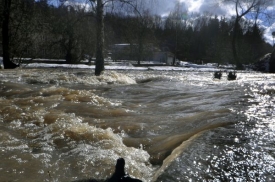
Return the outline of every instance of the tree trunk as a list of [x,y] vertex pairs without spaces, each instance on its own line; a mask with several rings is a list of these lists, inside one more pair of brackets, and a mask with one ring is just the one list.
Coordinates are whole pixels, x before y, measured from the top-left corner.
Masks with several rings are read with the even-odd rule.
[[11,0],[4,0],[3,6],[3,14],[2,31],[2,41],[3,57],[3,61],[4,69],[12,69],[18,67],[18,65],[14,64],[10,59],[10,45],[9,26],[10,16]]
[[104,36],[104,29],[103,14],[103,10],[104,6],[102,0],[97,0],[96,18],[97,24],[97,29],[96,33],[97,37],[96,54],[95,74],[97,76],[99,76],[104,70],[104,58],[103,54]]
[[[138,61],[138,65],[140,65],[142,60],[143,60],[144,49],[143,44],[144,43],[143,40],[143,28],[141,28],[139,33],[138,40],[139,44],[138,45],[138,56],[137,54]],[[141,24],[140,26],[142,26]]]
[[138,48],[138,53],[137,57],[138,59],[138,65],[142,64],[141,63],[141,61],[143,57],[143,47],[142,43],[139,43]]
[[177,57],[177,53],[178,41],[178,29],[177,22],[175,28],[176,28],[175,37],[175,51],[172,64],[174,66],[176,62]]
[[236,68],[239,69],[243,69],[243,67],[239,60],[238,54],[237,52],[236,43],[238,27],[239,19],[241,18],[237,17],[236,18],[233,29],[232,43],[232,47],[233,57],[236,64]]

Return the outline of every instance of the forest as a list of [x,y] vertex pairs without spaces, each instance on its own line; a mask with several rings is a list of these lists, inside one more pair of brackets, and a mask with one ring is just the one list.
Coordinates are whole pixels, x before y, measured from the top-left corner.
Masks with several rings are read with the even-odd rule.
[[[133,58],[140,64],[145,58],[148,51],[162,51],[172,53],[177,60],[193,62],[208,62],[222,64],[235,64],[236,60],[232,47],[232,40],[235,35],[236,53],[241,64],[250,64],[258,61],[260,57],[272,51],[272,46],[265,42],[263,35],[264,29],[259,26],[256,20],[248,20],[243,18],[238,21],[236,26],[236,17],[221,17],[208,12],[196,13],[190,13],[179,8],[180,4],[175,4],[175,8],[167,16],[155,15],[150,10],[145,8],[134,13],[131,9],[115,10],[105,10],[103,22],[104,24],[104,38],[103,53],[104,57],[109,57],[111,45],[125,43],[132,45],[137,45],[137,55]],[[17,64],[20,64],[21,60],[46,59],[65,59],[67,63],[80,63],[85,59],[91,59],[96,56],[97,28],[97,16],[95,11],[87,5],[68,4],[65,0],[57,6],[49,3],[47,0],[5,0],[0,3],[1,13],[0,19],[1,25],[1,35],[0,40],[2,44],[0,52],[3,57],[8,53],[11,60]],[[9,19],[7,23],[7,6]]]

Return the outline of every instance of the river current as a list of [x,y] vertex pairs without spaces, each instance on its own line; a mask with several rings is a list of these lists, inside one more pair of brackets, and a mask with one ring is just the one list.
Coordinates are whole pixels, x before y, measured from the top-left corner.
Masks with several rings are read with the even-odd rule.
[[275,123],[274,114],[275,75],[252,72],[245,72],[239,73],[236,81],[227,81],[225,73],[221,80],[214,80],[212,72],[204,71],[130,70],[106,70],[102,76],[96,77],[92,69],[38,68],[24,68],[12,70],[0,70],[0,181],[12,181],[29,182],[46,181],[65,182],[91,178],[99,180],[106,180],[114,171],[116,160],[122,156],[126,162],[126,170],[129,175],[147,182],[154,181],[161,182],[210,181],[275,181]]

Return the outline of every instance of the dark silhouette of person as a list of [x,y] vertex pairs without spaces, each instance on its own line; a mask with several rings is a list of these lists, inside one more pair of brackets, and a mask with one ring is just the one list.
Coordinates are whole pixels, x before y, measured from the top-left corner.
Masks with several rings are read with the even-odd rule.
[[220,71],[215,71],[214,74],[214,78],[221,79],[222,75],[222,72]]
[[117,162],[115,168],[115,172],[107,182],[142,182],[142,181],[138,179],[132,178],[128,175],[126,174],[124,169],[125,165],[125,160],[123,158],[119,158],[118,160],[117,158]]
[[235,80],[237,76],[235,70],[234,72],[230,71],[228,75],[228,80]]

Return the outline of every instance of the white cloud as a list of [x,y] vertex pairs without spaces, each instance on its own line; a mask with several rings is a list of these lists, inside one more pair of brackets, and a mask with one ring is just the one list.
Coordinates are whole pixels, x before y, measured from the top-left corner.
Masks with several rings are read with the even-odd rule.
[[[60,6],[62,4],[69,7],[73,7],[75,9],[83,10],[83,9],[88,12],[89,11],[91,11],[91,7],[92,9],[90,2],[87,0],[66,0],[64,3],[60,3],[59,1],[54,0],[50,0],[50,1],[53,5]],[[52,3],[56,2],[55,3],[55,4]],[[60,4],[57,4],[58,3]]]
[[216,15],[227,16],[231,16],[235,13],[233,8],[229,5],[224,6],[226,5],[221,4],[221,2],[217,0],[158,0],[157,3],[158,9],[158,13],[160,13],[167,14],[167,13],[172,11],[174,8],[177,2],[179,2],[187,9],[189,13],[195,12],[198,13],[202,13],[207,12]]
[[196,1],[189,0],[185,1],[181,0],[181,2],[185,4],[186,7],[188,7],[188,11],[191,12],[200,12],[200,9],[203,4],[204,4],[204,0],[194,0]]

